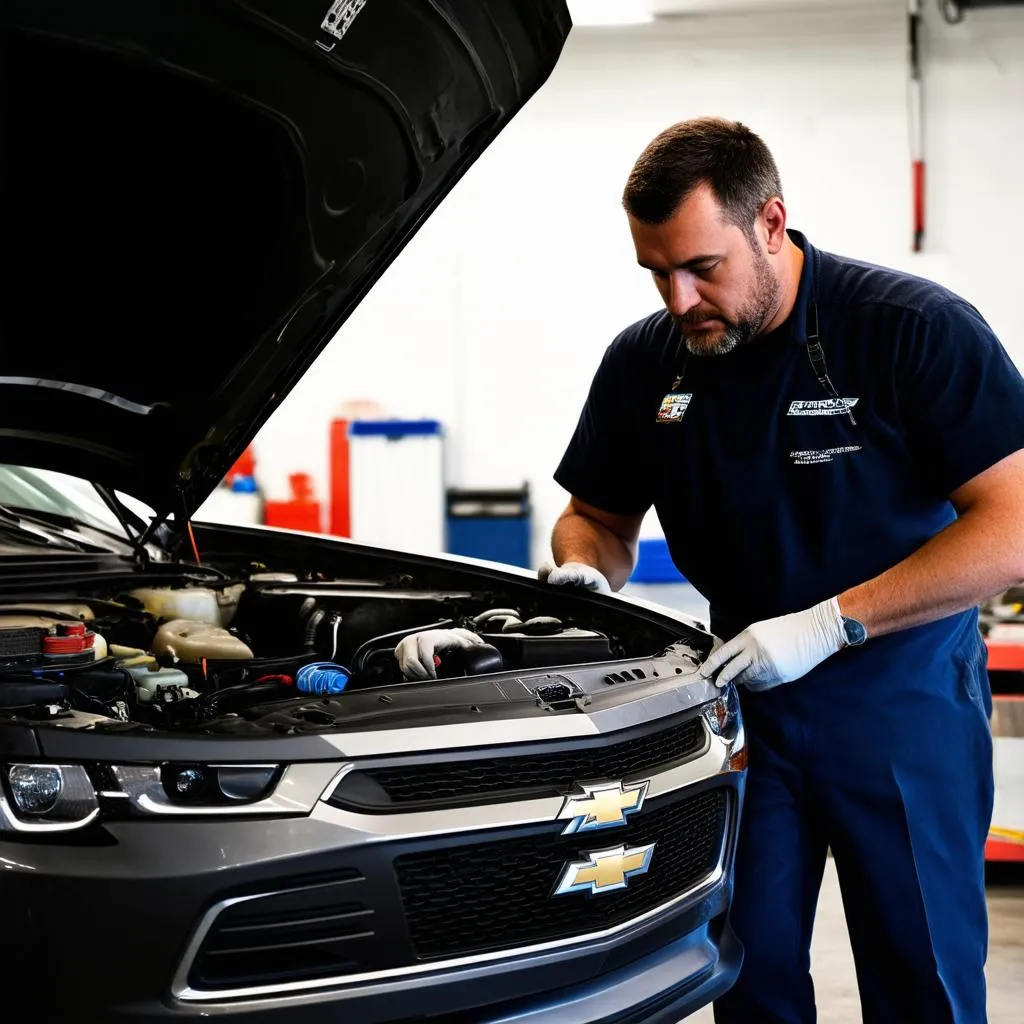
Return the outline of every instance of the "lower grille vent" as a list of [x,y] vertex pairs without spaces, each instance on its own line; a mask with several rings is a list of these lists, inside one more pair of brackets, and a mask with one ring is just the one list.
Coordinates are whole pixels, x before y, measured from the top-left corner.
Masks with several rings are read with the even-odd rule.
[[358,950],[374,936],[374,912],[352,897],[352,883],[363,879],[357,871],[330,880],[239,900],[226,906],[212,924],[193,963],[189,981],[195,989],[212,990],[290,982],[353,973],[361,969]]

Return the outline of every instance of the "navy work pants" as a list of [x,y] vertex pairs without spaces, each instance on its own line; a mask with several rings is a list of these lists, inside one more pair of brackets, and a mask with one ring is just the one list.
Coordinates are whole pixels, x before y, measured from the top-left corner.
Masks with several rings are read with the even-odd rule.
[[809,952],[815,909],[828,849],[834,856],[855,962],[864,1022],[877,1024],[984,1024],[986,1017],[987,910],[984,883],[984,847],[992,812],[993,789],[989,694],[984,669],[975,656],[972,664],[953,664],[949,670],[912,682],[809,679],[757,695],[740,692],[748,734],[750,761],[736,867],[732,924],[746,950],[738,984],[715,1005],[715,1024],[811,1024],[817,1020]]

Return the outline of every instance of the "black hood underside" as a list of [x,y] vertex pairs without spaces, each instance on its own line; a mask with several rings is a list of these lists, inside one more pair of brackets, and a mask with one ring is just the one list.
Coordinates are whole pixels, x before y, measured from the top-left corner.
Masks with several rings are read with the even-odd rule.
[[62,470],[133,494],[161,512],[190,513],[197,508],[435,206],[550,74],[570,27],[562,0],[72,0],[5,0],[0,22],[0,461]]

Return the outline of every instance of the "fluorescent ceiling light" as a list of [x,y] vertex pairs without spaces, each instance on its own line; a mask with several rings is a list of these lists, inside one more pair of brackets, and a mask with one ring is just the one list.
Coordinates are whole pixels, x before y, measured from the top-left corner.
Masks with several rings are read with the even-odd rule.
[[649,8],[648,0],[569,0],[569,9],[574,26],[596,25],[609,26],[651,23],[655,19]]

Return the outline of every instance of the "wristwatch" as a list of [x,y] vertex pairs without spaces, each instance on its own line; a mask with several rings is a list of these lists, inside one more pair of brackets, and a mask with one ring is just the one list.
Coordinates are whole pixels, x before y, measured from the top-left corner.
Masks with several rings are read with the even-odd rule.
[[864,644],[867,639],[867,631],[865,626],[859,621],[851,617],[843,615],[842,618],[843,628],[846,641],[845,646],[858,646]]

